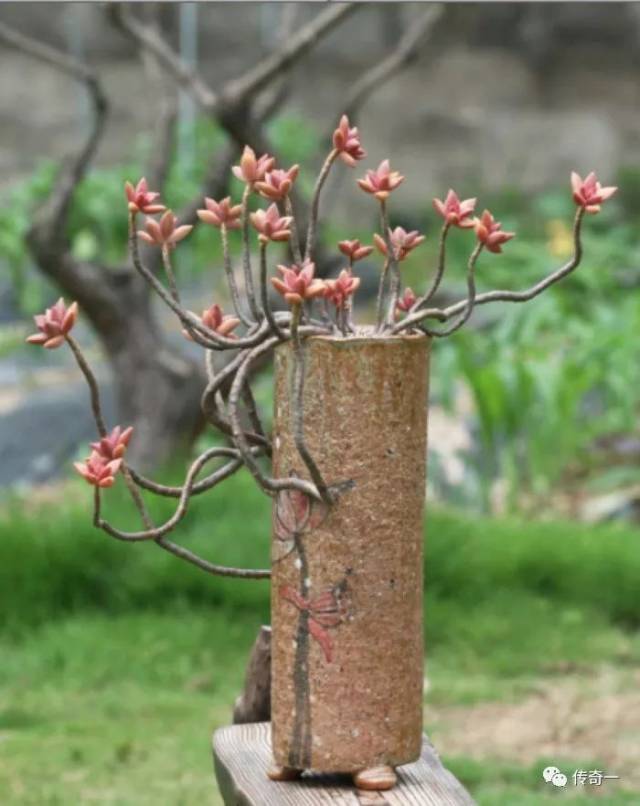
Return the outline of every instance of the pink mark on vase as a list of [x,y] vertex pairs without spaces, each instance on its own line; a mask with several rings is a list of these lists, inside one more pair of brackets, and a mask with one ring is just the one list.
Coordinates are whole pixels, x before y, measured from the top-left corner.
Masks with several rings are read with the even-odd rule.
[[[326,506],[322,503],[314,500],[301,491],[293,489],[289,489],[279,492],[276,501],[274,517],[274,528],[275,538],[273,548],[273,559],[277,562],[290,554],[294,547],[296,538],[317,527],[323,521],[327,514]],[[295,473],[291,471],[290,476],[296,477]]]
[[333,643],[328,630],[336,627],[344,621],[347,615],[347,606],[343,595],[345,587],[341,585],[325,591],[312,600],[304,597],[290,586],[284,586],[280,588],[280,597],[291,603],[300,611],[308,614],[308,632],[316,641],[320,645],[327,663],[331,663],[333,659]]

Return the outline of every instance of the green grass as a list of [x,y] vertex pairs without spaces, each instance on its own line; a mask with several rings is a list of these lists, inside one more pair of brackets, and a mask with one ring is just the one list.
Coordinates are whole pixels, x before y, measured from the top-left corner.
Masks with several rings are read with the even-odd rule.
[[427,673],[430,681],[429,700],[438,704],[471,704],[488,700],[513,701],[535,690],[539,678],[550,678],[566,671],[581,672],[595,666],[603,659],[621,666],[627,664],[640,664],[640,640],[633,635],[614,627],[591,608],[558,604],[523,593],[497,592],[493,598],[470,607],[460,603],[427,595],[426,608],[427,652]]
[[126,614],[113,619],[103,615],[79,616],[39,628],[17,646],[3,646],[0,674],[0,790],[2,803],[31,806],[103,803],[137,806],[219,803],[213,781],[210,739],[213,729],[229,721],[231,705],[241,679],[245,657],[259,622],[177,607],[173,614]]
[[[591,759],[559,759],[539,758],[526,767],[512,763],[494,760],[446,757],[442,761],[470,790],[480,806],[536,806],[557,801],[558,797],[573,799],[580,797],[580,803],[585,798],[610,806],[627,806],[638,803],[638,793],[612,790],[612,785],[604,781],[601,786],[587,785],[576,788],[570,777],[575,769],[591,770],[599,768],[598,761]],[[570,780],[565,788],[560,790],[542,781],[541,772],[546,766],[555,766],[564,771]]]
[[[96,532],[89,524],[90,493],[86,487],[71,483],[56,504],[8,500],[0,513],[0,802],[12,805],[105,803],[126,805],[215,803],[209,745],[211,730],[228,721],[232,702],[240,686],[247,653],[259,625],[268,620],[268,584],[214,579],[147,544],[124,545]],[[614,526],[593,528],[564,523],[532,523],[470,519],[450,512],[430,511],[427,524],[426,581],[426,621],[428,696],[431,705],[465,705],[488,700],[516,700],[534,690],[539,681],[569,670],[585,671],[605,663],[632,669],[640,665],[640,642],[635,629],[640,622],[638,530]],[[181,528],[179,541],[215,560],[249,566],[268,562],[269,506],[245,477],[237,476],[219,493],[198,500]],[[493,759],[482,761],[456,757],[446,760],[483,805],[536,803],[558,795],[540,786],[539,775],[543,765],[533,747],[530,768]],[[112,518],[122,523],[129,516],[120,494],[114,490],[110,507]],[[625,794],[612,794],[608,804],[631,803]],[[169,513],[173,503],[165,501],[156,515]]]

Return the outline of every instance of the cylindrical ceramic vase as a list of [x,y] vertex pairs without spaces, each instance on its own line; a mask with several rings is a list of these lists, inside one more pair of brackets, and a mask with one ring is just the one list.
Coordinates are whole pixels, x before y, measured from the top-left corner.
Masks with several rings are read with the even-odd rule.
[[[284,769],[352,773],[383,766],[391,768],[417,760],[421,752],[423,693],[423,514],[425,490],[429,338],[421,336],[396,337],[313,337],[305,340],[304,439],[327,484],[339,490],[338,502],[329,509],[297,492],[284,491],[275,498],[272,561],[272,738],[275,763]],[[309,477],[293,441],[291,404],[294,358],[290,343],[275,350],[275,412],[273,454],[275,476]]]

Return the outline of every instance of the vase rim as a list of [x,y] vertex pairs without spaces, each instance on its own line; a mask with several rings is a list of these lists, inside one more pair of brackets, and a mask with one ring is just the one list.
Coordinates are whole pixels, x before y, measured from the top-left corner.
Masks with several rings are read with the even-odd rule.
[[386,333],[380,334],[374,332],[373,328],[362,328],[357,333],[345,335],[339,334],[319,334],[308,336],[308,340],[328,342],[334,344],[342,344],[346,345],[361,344],[395,344],[415,342],[431,342],[430,337],[424,333],[400,333],[396,334]]

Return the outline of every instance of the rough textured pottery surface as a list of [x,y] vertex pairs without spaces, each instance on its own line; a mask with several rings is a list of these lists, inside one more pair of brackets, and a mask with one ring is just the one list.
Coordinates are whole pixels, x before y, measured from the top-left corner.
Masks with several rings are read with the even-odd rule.
[[[342,484],[345,490],[330,511],[295,492],[281,492],[275,500],[272,551],[272,741],[276,764],[297,769],[349,773],[382,764],[395,767],[418,759],[421,749],[423,697],[423,514],[425,487],[429,340],[420,336],[380,338],[309,338],[305,344],[304,430],[306,442],[328,485]],[[296,451],[291,431],[292,349],[287,343],[276,350],[276,397],[273,455],[276,475],[309,477]]]

